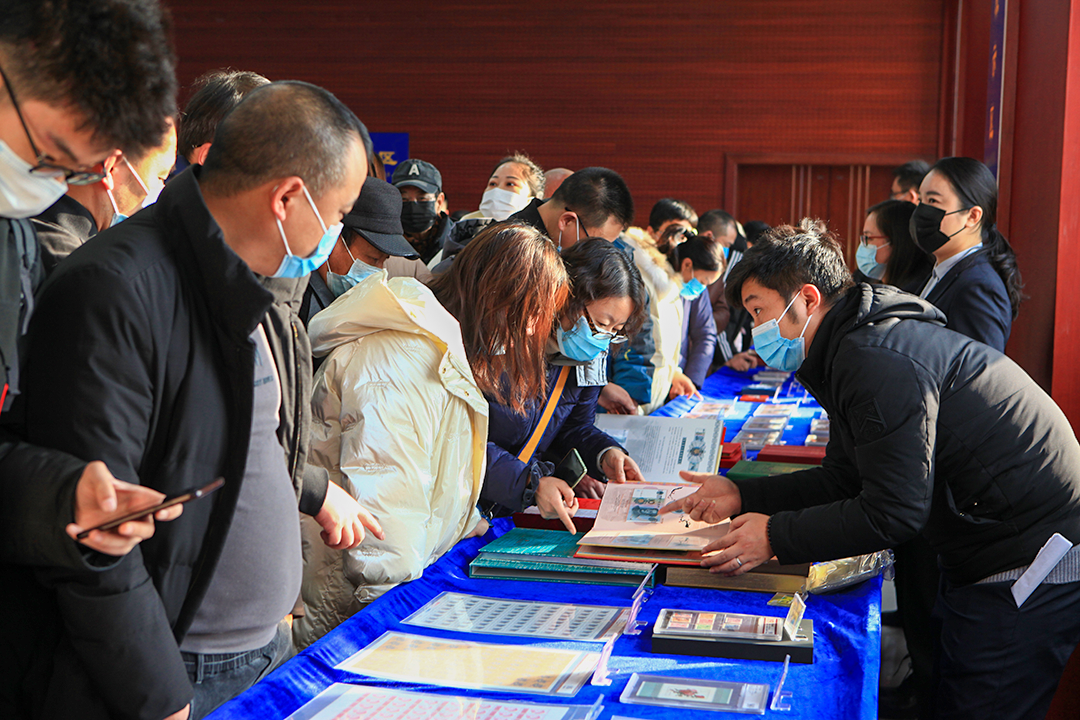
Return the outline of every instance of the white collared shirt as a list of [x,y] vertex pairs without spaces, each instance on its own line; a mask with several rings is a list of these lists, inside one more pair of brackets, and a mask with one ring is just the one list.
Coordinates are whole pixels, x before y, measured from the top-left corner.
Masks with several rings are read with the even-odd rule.
[[926,299],[933,289],[944,276],[958,263],[964,258],[983,248],[982,242],[966,250],[959,253],[939,263],[935,264],[930,278],[920,294],[920,298]]

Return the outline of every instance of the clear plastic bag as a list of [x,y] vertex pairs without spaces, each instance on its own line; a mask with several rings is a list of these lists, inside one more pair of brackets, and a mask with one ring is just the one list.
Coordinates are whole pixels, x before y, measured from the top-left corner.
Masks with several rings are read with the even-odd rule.
[[812,564],[809,569],[806,587],[808,591],[814,594],[823,594],[851,586],[881,574],[887,579],[892,579],[894,560],[892,550],[886,549],[874,553]]

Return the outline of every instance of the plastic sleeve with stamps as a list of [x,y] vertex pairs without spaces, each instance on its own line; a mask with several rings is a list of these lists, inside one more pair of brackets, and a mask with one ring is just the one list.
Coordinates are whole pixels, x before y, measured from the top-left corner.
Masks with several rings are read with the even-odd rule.
[[680,636],[705,639],[745,639],[759,641],[780,641],[783,637],[783,624],[784,618],[776,617],[704,611],[678,610],[665,608],[661,610],[654,627],[654,634]]
[[434,718],[441,720],[593,720],[598,712],[598,706],[545,704],[521,702],[505,702],[480,698],[413,692],[394,689],[334,683],[285,720],[430,720]]
[[770,688],[767,684],[719,681],[634,673],[620,697],[621,703],[660,706],[686,709],[763,715],[766,709]]

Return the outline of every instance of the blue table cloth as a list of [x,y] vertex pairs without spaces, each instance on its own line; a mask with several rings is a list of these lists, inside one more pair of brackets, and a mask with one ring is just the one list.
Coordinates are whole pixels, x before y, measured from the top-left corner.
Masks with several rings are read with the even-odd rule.
[[[371,679],[338,670],[334,667],[388,630],[512,645],[536,644],[553,647],[601,650],[600,644],[537,641],[532,639],[444,632],[405,625],[400,622],[441,592],[452,591],[495,597],[604,605],[630,606],[634,588],[468,578],[467,566],[483,546],[512,527],[509,519],[498,519],[485,537],[465,540],[425,571],[423,577],[393,589],[236,699],[220,707],[211,718],[285,718],[335,681],[445,694],[479,695],[470,691]],[[766,714],[794,718],[876,718],[880,657],[880,578],[837,594],[808,597],[806,616],[815,622],[815,653],[813,665],[791,664],[783,690],[791,692],[791,711]],[[603,720],[618,715],[634,718],[724,718],[723,714],[624,704],[617,702],[632,672],[712,679],[766,683],[775,690],[782,668],[782,663],[725,660],[705,657],[652,654],[650,650],[651,626],[662,608],[701,609],[783,616],[785,609],[766,605],[771,595],[658,586],[638,616],[649,624],[638,636],[623,636],[616,641],[609,665],[611,686],[586,685],[574,698],[558,699],[526,694],[488,693],[484,696],[495,699],[590,705],[603,695]],[[730,399],[749,377],[724,369],[707,380],[702,393],[711,399]],[[694,403],[680,398],[663,414],[682,415]]]

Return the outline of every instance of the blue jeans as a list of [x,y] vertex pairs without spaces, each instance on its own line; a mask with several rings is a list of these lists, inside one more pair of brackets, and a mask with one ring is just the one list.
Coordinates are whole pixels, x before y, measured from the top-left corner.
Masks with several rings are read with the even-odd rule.
[[191,705],[190,720],[198,720],[209,714],[219,706],[239,695],[295,654],[289,625],[282,620],[272,641],[264,647],[243,653],[200,654],[181,652],[182,657],[195,693]]

